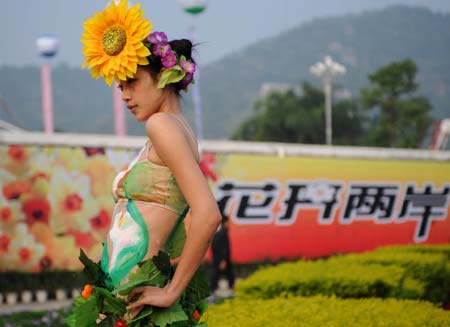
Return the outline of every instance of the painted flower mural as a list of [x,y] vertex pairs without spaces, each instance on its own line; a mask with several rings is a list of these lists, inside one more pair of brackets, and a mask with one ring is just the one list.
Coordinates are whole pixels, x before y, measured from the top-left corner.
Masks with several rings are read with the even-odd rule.
[[0,270],[13,270],[38,271],[44,269],[77,269],[81,268],[78,257],[80,247],[91,257],[100,257],[102,242],[110,225],[114,202],[111,192],[112,180],[118,171],[124,169],[136,154],[136,151],[111,149],[98,149],[88,151],[80,147],[46,147],[11,145],[0,145],[0,154],[3,159],[0,163]]

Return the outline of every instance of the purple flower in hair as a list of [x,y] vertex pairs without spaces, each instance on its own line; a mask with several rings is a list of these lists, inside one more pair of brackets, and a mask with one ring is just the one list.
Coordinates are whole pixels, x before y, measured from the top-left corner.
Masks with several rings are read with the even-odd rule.
[[161,58],[161,62],[164,67],[166,68],[170,68],[174,66],[177,62],[177,59],[175,55],[172,51],[171,51],[166,54],[166,55]]
[[166,43],[158,43],[154,45],[153,49],[153,53],[158,56],[164,57],[170,53],[172,53],[170,44]]
[[187,73],[189,74],[186,74],[184,78],[180,81],[181,89],[186,89],[189,84],[193,81],[193,76],[195,75]]
[[196,70],[196,66],[193,62],[185,60],[181,60],[180,63],[180,65],[184,71],[188,74],[194,74]]
[[150,34],[146,37],[146,41],[152,44],[163,43],[167,43],[168,41],[168,39],[165,33],[164,32],[160,32],[156,31]]

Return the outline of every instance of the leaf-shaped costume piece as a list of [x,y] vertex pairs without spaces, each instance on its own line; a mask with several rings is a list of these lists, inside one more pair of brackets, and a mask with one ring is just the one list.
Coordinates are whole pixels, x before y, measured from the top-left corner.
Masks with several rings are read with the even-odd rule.
[[[129,275],[128,282],[112,290],[104,288],[105,282],[101,279],[109,277],[101,271],[100,263],[95,263],[86,256],[81,249],[79,258],[85,266],[84,270],[89,281],[94,282],[93,292],[87,300],[81,296],[75,299],[73,314],[66,319],[66,323],[71,327],[92,327],[96,326],[113,327],[115,323],[125,315],[127,304],[124,299],[128,296],[135,287],[144,286],[164,287],[173,275],[174,269],[171,265],[169,255],[165,252],[161,251],[151,259],[140,263],[138,269]],[[208,286],[203,275],[198,271],[195,275],[177,303],[167,308],[160,308],[146,305],[134,319],[127,322],[127,327],[152,326],[164,327],[169,326],[207,326],[203,320],[194,318],[194,310],[203,316],[207,309],[205,297],[209,295]],[[107,316],[97,325],[99,314]],[[179,231],[177,235],[183,235]]]

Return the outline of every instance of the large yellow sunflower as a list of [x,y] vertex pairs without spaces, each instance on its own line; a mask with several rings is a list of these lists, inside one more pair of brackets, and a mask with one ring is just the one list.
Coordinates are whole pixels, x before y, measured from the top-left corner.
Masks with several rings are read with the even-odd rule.
[[89,66],[92,76],[97,79],[102,76],[108,85],[111,85],[114,79],[118,81],[133,77],[137,69],[137,65],[144,65],[149,63],[146,58],[150,53],[149,49],[143,44],[143,40],[147,37],[153,26],[149,20],[143,18],[144,10],[139,10],[140,3],[128,8],[128,0],[122,0],[116,5],[115,1],[111,1],[108,7],[104,9],[101,13],[94,13],[94,16],[88,19],[84,23],[84,31],[80,41],[84,44],[82,52],[85,56],[85,61],[83,64],[83,69]]

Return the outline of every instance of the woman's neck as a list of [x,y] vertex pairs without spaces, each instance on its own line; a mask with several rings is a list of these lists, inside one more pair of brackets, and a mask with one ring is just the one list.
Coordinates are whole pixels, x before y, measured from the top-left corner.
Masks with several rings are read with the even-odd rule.
[[161,112],[173,114],[181,114],[181,108],[179,99],[177,95],[171,92],[167,92],[164,100],[160,108],[159,112]]

